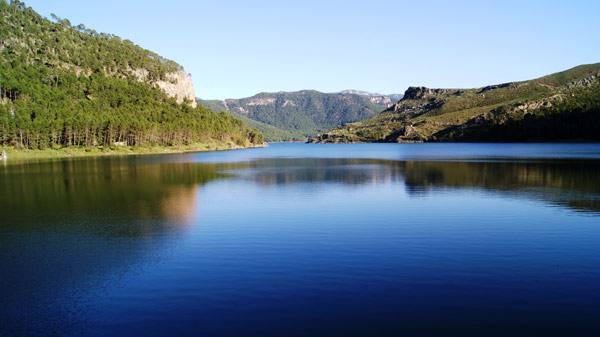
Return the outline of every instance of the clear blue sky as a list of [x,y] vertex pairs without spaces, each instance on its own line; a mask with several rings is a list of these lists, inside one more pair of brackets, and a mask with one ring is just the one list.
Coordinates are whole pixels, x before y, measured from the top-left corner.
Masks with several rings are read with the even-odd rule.
[[112,33],[131,40],[181,64],[192,74],[198,96],[204,98],[235,98],[249,96],[262,91],[287,91],[310,89],[331,92],[351,88],[383,93],[402,93],[410,84],[433,87],[470,87],[531,78],[568,68],[579,64],[600,62],[600,1],[555,1],[551,0],[527,1],[414,1],[372,0],[368,1],[306,0],[301,1],[183,0],[106,0],[102,1],[60,0],[28,0],[27,4],[45,16],[52,13],[103,32]]

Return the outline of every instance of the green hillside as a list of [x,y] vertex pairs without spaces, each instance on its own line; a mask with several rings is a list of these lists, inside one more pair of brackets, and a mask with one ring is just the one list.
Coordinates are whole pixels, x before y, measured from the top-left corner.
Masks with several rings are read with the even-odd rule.
[[[306,134],[301,131],[285,130],[251,118],[239,113],[231,112],[233,114],[251,128],[259,131],[264,137],[266,141],[275,142],[295,140],[299,141],[308,139],[307,138]],[[219,100],[198,100],[198,104],[214,111],[228,111],[228,110],[223,101]]]
[[407,90],[403,99],[395,105],[372,118],[332,130],[311,140],[315,142],[398,142],[431,141],[581,141],[600,140],[600,64],[580,66],[569,70],[529,81],[509,83],[474,89],[431,89],[420,87],[412,87]]
[[264,136],[265,140],[271,142],[294,141],[306,141],[307,137],[306,134],[301,131],[287,130],[281,129],[271,125],[255,120],[249,118],[243,115],[236,115],[236,117],[243,121],[245,125],[260,132]]
[[[209,100],[199,100],[198,104],[217,110],[227,110],[238,116],[242,116],[261,123],[251,125],[264,133],[267,140],[279,140],[304,138],[334,127],[372,117],[378,112],[390,106],[397,101],[398,95],[381,95],[349,90],[338,93],[324,93],[312,90],[305,90],[296,92],[261,93],[251,97],[240,99],[228,99],[223,101]],[[266,129],[265,124],[272,127]]]
[[54,17],[54,21],[47,20],[21,2],[0,0],[0,146],[28,149],[68,147],[110,146],[117,143],[133,146],[172,146],[208,142],[229,143],[244,146],[262,142],[262,136],[246,127],[241,121],[226,113],[217,113],[203,107],[193,108],[191,102],[182,105],[159,88],[159,81],[169,86],[177,84],[171,75],[184,70],[178,65],[117,36],[95,32],[82,25],[74,26],[67,20]]

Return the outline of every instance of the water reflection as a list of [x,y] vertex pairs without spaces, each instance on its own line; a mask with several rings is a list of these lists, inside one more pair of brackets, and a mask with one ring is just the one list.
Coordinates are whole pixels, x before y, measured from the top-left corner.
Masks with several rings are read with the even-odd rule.
[[415,194],[426,193],[432,193],[438,188],[482,189],[505,193],[510,192],[512,197],[522,197],[540,200],[582,211],[600,211],[600,163],[596,161],[573,160],[555,161],[541,161],[455,162],[430,162],[422,161],[406,162],[404,169],[407,189]]
[[[8,166],[0,175],[0,202],[5,209],[0,230],[4,232],[32,229],[43,230],[53,230],[59,227],[62,232],[67,230],[93,232],[106,235],[136,235],[188,224],[195,214],[197,205],[198,186],[224,176],[211,165],[199,165],[192,163],[169,163],[137,165],[127,159],[111,158],[63,161]],[[82,220],[86,225],[81,227],[78,221],[69,221],[69,219]]]
[[106,282],[156,261],[179,235],[191,226],[198,213],[199,186],[222,176],[211,166],[188,163],[134,164],[131,159],[119,158],[56,161],[6,166],[0,173],[0,202],[2,209],[0,228],[0,293],[4,310],[0,310],[0,326],[10,328],[10,335],[60,335],[71,334],[86,323],[77,315],[86,306],[85,299],[88,289],[102,287]]
[[317,159],[313,158],[295,159],[262,159],[246,162],[215,165],[219,171],[232,173],[261,185],[279,185],[309,183],[313,184],[334,183],[350,185],[382,184],[403,182],[408,193],[416,197],[434,193],[442,189],[481,189],[495,192],[514,193],[513,197],[522,197],[540,200],[582,211],[600,211],[600,164],[599,160],[555,160],[515,161],[496,160],[490,161],[404,161],[361,159]]
[[[220,179],[245,179],[262,186],[294,184],[336,184],[353,185],[403,183],[409,195],[418,196],[430,194],[442,189],[481,189],[504,193],[509,192],[519,196],[543,200],[579,210],[600,211],[600,160],[474,161],[404,161],[361,159],[272,158],[233,163],[171,163],[139,164],[127,159],[94,159],[52,162],[9,166],[0,172],[0,202],[4,209],[0,231],[6,232],[30,229],[47,230],[57,226],[64,230],[95,232],[107,235],[141,235],[157,230],[188,225],[195,215],[198,204],[199,186]],[[81,226],[67,219],[85,219],[85,226]]]
[[302,158],[298,159],[264,159],[242,163],[220,164],[218,168],[227,172],[231,172],[261,185],[281,185],[303,183],[323,184],[335,183],[351,185],[360,185],[372,183],[380,184],[398,181],[403,179],[401,167],[402,162],[359,159],[325,159]]

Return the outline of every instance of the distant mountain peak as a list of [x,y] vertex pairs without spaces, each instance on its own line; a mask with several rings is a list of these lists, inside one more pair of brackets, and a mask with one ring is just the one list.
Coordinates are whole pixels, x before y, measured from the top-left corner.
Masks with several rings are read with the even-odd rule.
[[401,99],[403,95],[401,94],[383,94],[371,92],[360,90],[350,89],[346,89],[348,90],[343,90],[338,93],[341,94],[351,94],[370,97],[389,97],[394,98],[392,99],[398,98],[397,100]]
[[384,95],[382,94],[369,92],[360,90],[349,89],[338,92],[341,94],[352,94],[364,96],[370,96],[368,97],[377,96],[387,96],[389,95]]

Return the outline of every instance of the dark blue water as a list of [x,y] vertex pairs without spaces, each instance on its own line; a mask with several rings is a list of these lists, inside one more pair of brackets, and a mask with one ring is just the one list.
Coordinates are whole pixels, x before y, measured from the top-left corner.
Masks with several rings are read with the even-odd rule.
[[66,160],[0,165],[0,336],[596,336],[600,335],[600,144],[413,144],[326,145],[276,144],[264,149],[194,154]]

